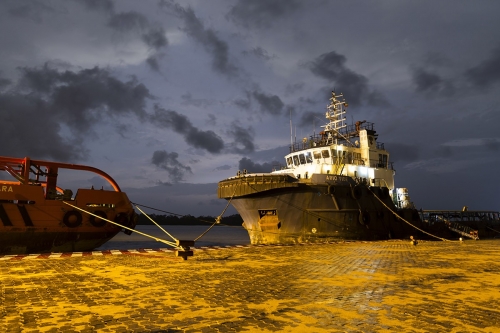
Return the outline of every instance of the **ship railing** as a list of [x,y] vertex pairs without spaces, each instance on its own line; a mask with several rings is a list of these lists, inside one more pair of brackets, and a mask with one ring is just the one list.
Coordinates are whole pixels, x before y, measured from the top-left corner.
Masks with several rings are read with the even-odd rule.
[[[323,132],[305,138],[301,140],[303,141],[293,143],[290,147],[290,153],[307,149],[315,147],[321,147],[331,145],[336,138],[328,138],[327,134]],[[347,126],[338,130],[339,135],[336,139],[338,144],[343,144],[347,145],[353,143],[347,141],[352,138],[359,137],[359,132],[355,125],[347,125]],[[366,122],[360,125],[360,130],[364,129],[369,130],[373,130],[375,124],[370,122]],[[377,149],[384,149],[384,143],[377,143]]]
[[[339,130],[339,132],[343,135],[347,136],[352,133],[357,132],[357,129],[355,124],[350,124],[352,125],[345,125],[347,126]],[[364,129],[373,131],[374,127],[374,123],[370,122],[365,122],[362,124],[360,124],[359,129],[362,130]]]
[[218,189],[218,198],[227,198],[235,196],[241,196],[255,193],[266,190],[288,187],[297,187],[298,185],[295,178],[288,175],[253,174],[249,174],[245,175],[242,175],[226,180],[219,182]]
[[274,163],[272,163],[272,171],[274,171],[283,170],[287,168],[286,166],[280,163],[276,162]]
[[[315,147],[323,147],[328,146],[332,143],[330,138],[330,142],[327,137],[323,135],[313,135],[308,138],[304,138],[301,142],[297,142],[293,143],[294,144],[290,146],[290,153],[303,150],[309,149]],[[346,143],[344,139],[343,141],[345,143]]]
[[371,180],[371,186],[378,187],[389,187],[386,180],[383,178],[374,178],[372,179]]
[[370,167],[375,168],[382,168],[387,169],[394,170],[393,162],[386,162],[378,160],[372,159],[371,158],[369,165]]
[[452,222],[491,221],[500,221],[500,213],[493,211],[447,211],[421,210],[421,216],[423,221],[430,224],[437,222],[442,222],[447,221]]
[[478,234],[478,230],[472,229],[471,227],[465,226],[457,222],[455,222],[445,221],[445,223],[448,227],[451,230],[463,236],[471,238],[475,240],[478,240],[479,238]]

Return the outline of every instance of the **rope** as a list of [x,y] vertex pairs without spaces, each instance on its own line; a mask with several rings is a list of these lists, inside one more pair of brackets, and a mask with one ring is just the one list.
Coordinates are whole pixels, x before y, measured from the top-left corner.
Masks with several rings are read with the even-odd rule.
[[[187,215],[179,214],[163,210],[155,208],[141,204],[137,203],[131,202],[133,205],[143,207],[161,212],[166,213],[177,216],[182,217],[189,216]],[[198,221],[212,224],[214,222],[196,218]],[[230,227],[236,227],[234,226],[228,225],[220,223],[222,225],[224,225]]]
[[175,241],[177,241],[178,240],[174,237],[164,229],[156,222],[149,216],[144,212],[136,205],[135,207],[150,220],[163,231]]
[[[404,219],[401,217],[396,213],[388,206],[374,193],[367,187],[370,191],[375,197],[378,200],[393,214],[398,218],[400,219],[414,228],[432,237],[439,239],[443,241],[452,241],[450,240],[433,235],[415,226],[408,221]],[[292,204],[289,202],[287,202],[283,199],[282,199],[276,198],[281,201],[310,215],[320,217],[322,217],[318,214],[316,214],[300,207]],[[334,225],[339,226],[339,224],[332,221],[329,221],[329,219],[324,218],[324,221],[330,224]],[[252,184],[247,184],[248,186],[257,191],[258,190],[251,185]],[[269,231],[266,233],[274,233],[270,231]],[[358,202],[358,206],[359,208],[359,204]]]
[[498,233],[500,233],[500,231],[498,231],[488,226],[485,227],[487,228]]
[[395,212],[380,199],[371,189],[367,187],[368,190],[373,194],[375,198],[381,202],[388,210],[398,218],[400,219],[414,228],[432,237],[439,239],[443,241],[452,241],[447,239],[436,236],[425,231],[412,224],[411,223],[400,216]]
[[102,217],[85,210],[81,208],[64,201],[61,201],[65,204],[83,212],[98,218],[104,220],[109,223],[113,224],[130,231],[135,232],[142,235],[153,239],[157,241],[177,248],[177,244],[172,242],[155,237],[147,234],[128,227],[122,225],[113,221],[111,221]]
[[234,191],[226,206],[220,215],[216,218],[214,223],[204,232],[194,240],[195,242],[205,235],[210,230],[217,224],[219,224],[221,220],[223,215],[226,211],[228,209],[229,205],[233,198],[236,193],[236,186],[234,190]]
[[144,207],[150,209],[162,212],[167,213],[171,215],[179,216],[182,217],[187,215],[178,214],[167,211],[166,211],[151,207],[145,205],[132,202],[131,202],[133,205],[138,206]]

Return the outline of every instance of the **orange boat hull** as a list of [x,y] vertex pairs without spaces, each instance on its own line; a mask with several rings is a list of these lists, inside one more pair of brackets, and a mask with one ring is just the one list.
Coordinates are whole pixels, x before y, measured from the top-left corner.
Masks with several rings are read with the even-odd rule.
[[[129,234],[136,225],[136,214],[126,194],[120,190],[113,180],[114,190],[79,189],[73,198],[70,190],[63,191],[57,187],[54,180],[49,178],[48,172],[43,173],[50,180],[45,182],[22,177],[22,173],[15,169],[12,158],[0,158],[0,166],[20,181],[6,181],[0,180],[0,254],[18,254],[77,251],[90,251],[100,246],[113,237],[122,230]],[[40,161],[29,164],[30,160],[26,159],[24,164],[20,164],[20,170],[32,169],[34,164],[39,170],[41,165],[47,165]],[[70,165],[74,169],[95,171],[90,167]],[[51,167],[63,168],[68,165],[49,162]],[[51,187],[60,193],[49,191]],[[107,220],[117,223],[117,225],[106,221]],[[7,161],[2,167],[2,161]],[[102,219],[88,213],[102,217]]]

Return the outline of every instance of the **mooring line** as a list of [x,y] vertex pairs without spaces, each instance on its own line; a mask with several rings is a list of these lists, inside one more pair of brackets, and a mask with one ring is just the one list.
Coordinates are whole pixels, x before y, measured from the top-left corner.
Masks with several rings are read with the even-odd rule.
[[128,230],[142,235],[153,239],[159,242],[172,246],[176,248],[178,247],[176,243],[155,237],[139,231],[120,224],[102,217],[85,210],[81,208],[64,201],[62,201],[63,203],[76,209],[81,211],[98,218],[104,220],[109,223],[116,225],[120,227]]
[[389,211],[404,222],[408,224],[419,231],[420,231],[432,237],[439,239],[443,241],[447,241],[452,242],[452,240],[450,240],[436,236],[419,228],[411,223],[400,216],[395,212],[380,199],[369,187],[366,188],[373,194],[375,198],[381,202]]
[[216,218],[214,223],[204,232],[194,240],[195,242],[205,235],[210,230],[217,224],[219,224],[221,220],[223,215],[226,211],[228,209],[229,205],[233,198],[236,192],[236,186],[233,192],[233,193],[226,206],[220,215]]
[[174,237],[164,229],[148,215],[136,205],[134,206],[151,221],[159,228],[163,231],[175,241],[177,241],[178,240]]

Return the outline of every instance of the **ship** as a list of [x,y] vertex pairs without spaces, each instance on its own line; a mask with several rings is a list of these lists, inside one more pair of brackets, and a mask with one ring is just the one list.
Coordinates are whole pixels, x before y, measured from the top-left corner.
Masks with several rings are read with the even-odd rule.
[[417,209],[410,198],[408,188],[395,188],[395,170],[384,143],[378,141],[378,136],[373,123],[362,120],[347,124],[346,117],[348,104],[342,94],[332,93],[325,115],[326,121],[319,133],[304,138],[299,142],[291,140],[289,153],[285,157],[285,164],[267,173],[251,173],[246,170],[238,171],[236,175],[220,181],[218,185],[218,197],[229,201],[241,216],[243,220],[243,227],[248,231],[251,244],[289,244],[346,240],[429,239],[477,239],[500,237],[500,217],[498,211],[471,211],[466,208],[455,211]]
[[[0,181],[0,254],[20,254],[62,252],[80,252],[90,251],[99,247],[121,231],[131,234],[138,220],[131,202],[112,177],[100,169],[83,165],[44,161],[26,158],[0,157],[0,171],[4,171]],[[109,183],[109,189],[79,188],[74,196],[72,190],[61,188],[58,183],[58,177],[61,172],[69,174],[73,172],[89,172],[93,177],[100,176]]]

